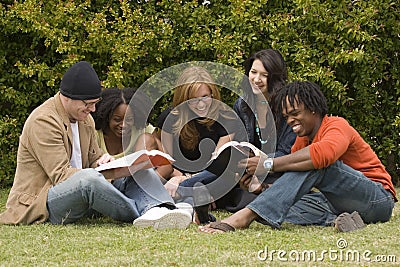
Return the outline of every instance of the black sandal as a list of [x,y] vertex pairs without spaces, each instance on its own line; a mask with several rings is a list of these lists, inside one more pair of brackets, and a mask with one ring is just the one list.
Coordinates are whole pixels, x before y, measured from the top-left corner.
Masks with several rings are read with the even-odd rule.
[[223,232],[234,232],[235,230],[236,229],[232,226],[228,224],[221,221],[215,221],[217,222],[213,222],[206,226],[204,227],[206,227],[222,231]]

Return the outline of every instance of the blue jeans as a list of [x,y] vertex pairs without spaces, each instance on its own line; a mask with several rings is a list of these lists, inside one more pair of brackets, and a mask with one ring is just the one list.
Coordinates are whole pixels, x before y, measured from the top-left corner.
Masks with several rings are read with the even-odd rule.
[[83,217],[98,213],[123,222],[131,222],[151,208],[163,204],[174,205],[174,202],[164,188],[158,176],[153,169],[142,170],[137,172],[131,177],[121,178],[114,181],[115,186],[106,180],[102,174],[92,169],[84,169],[79,171],[64,181],[50,188],[48,192],[47,207],[49,214],[49,222],[55,224],[66,224],[74,222]]
[[218,176],[206,170],[204,170],[200,172],[188,179],[183,181],[180,185],[181,187],[185,187],[192,188],[196,182],[200,182],[204,184],[208,184],[214,181],[218,178]]
[[193,188],[196,183],[199,182],[205,185],[214,182],[218,177],[218,176],[206,170],[203,170],[190,178],[185,180],[179,184],[179,186],[176,191],[179,195],[179,199],[176,199],[177,202],[185,202],[190,204],[194,207],[193,194]]
[[316,170],[301,172],[286,172],[267,190],[262,193],[252,202],[247,207],[253,211],[269,225],[276,228],[280,228],[281,224],[286,218],[291,207],[300,199],[314,187],[318,188],[330,203],[331,209],[333,214],[338,215],[344,212],[349,212],[358,211],[365,223],[385,222],[390,219],[394,205],[394,201],[392,195],[384,189],[382,185],[367,178],[360,172],[353,169],[340,161],[337,161],[326,168]]
[[[322,193],[318,192],[309,192],[300,198],[294,205],[290,207],[289,211],[284,221],[294,224],[303,225],[313,225],[328,226],[332,226],[337,216],[332,212],[332,208],[330,204],[326,198]],[[271,188],[266,190],[270,190]]]
[[[305,195],[291,207],[285,219],[286,222],[303,225],[319,225],[323,226],[332,225],[337,216],[332,212],[328,202],[324,195],[319,192],[312,192]],[[192,205],[194,205],[192,197],[193,191],[193,187],[196,182],[200,182],[209,186],[207,186],[211,195],[216,199],[218,199],[217,195],[223,195],[222,198],[224,203],[231,203],[234,199],[226,199],[230,197],[237,198],[228,193],[224,194],[220,191],[224,189],[225,185],[213,185],[211,183],[220,178],[207,170],[205,170],[182,182],[178,188],[177,192],[179,193],[182,199],[180,201],[186,202]],[[228,178],[233,182],[233,177]],[[240,203],[240,199],[235,201]],[[237,188],[234,192],[238,192]],[[255,194],[253,198],[257,198]],[[241,204],[249,204],[249,202]],[[218,208],[224,208],[223,206]],[[240,198],[240,196],[236,195]]]

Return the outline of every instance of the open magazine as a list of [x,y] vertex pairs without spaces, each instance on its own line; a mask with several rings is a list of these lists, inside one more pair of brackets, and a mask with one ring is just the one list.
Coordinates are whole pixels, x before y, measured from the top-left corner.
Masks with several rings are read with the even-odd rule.
[[123,157],[107,163],[101,165],[94,169],[100,172],[105,170],[123,167],[129,167],[131,171],[137,171],[137,170],[168,165],[176,161],[168,154],[158,150],[139,150],[139,151],[129,154]]
[[234,173],[244,173],[244,169],[237,168],[238,162],[243,159],[255,156],[260,156],[265,153],[263,152],[252,144],[248,142],[229,141],[217,149],[213,154],[208,164],[210,164],[207,168],[207,170],[219,176],[225,171],[227,170]]

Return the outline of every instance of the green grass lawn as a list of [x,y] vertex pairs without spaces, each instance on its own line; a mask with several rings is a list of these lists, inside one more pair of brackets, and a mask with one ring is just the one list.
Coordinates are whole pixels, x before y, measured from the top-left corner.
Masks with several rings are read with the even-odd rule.
[[[369,225],[364,229],[348,233],[339,233],[330,227],[304,227],[287,224],[280,230],[275,230],[255,222],[250,229],[225,234],[209,235],[198,232],[195,224],[184,230],[166,230],[138,229],[129,224],[116,223],[108,219],[92,220],[85,220],[79,223],[65,226],[56,226],[48,224],[25,226],[14,226],[0,225],[0,266],[291,266],[389,266],[400,265],[400,207],[396,204],[392,219],[389,223]],[[0,211],[4,211],[8,190],[0,190]],[[227,212],[216,212],[215,214],[219,219],[228,216]]]

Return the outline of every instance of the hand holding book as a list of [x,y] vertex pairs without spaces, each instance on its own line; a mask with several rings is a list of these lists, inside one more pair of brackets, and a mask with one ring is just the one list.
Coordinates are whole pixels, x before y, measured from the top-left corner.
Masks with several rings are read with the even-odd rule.
[[250,157],[246,159],[243,159],[239,161],[238,166],[241,168],[245,168],[247,173],[262,176],[267,176],[265,175],[269,172],[264,169],[263,163],[270,157],[264,153],[263,153],[258,156]]
[[259,156],[264,153],[259,149],[252,144],[248,142],[231,141],[226,143],[220,147],[213,153],[210,161],[214,160],[215,159],[224,151],[228,148],[236,149],[237,151],[241,153],[245,156],[247,157],[251,155],[255,156]]
[[139,150],[139,151],[129,154],[123,157],[98,166],[96,170],[100,172],[111,169],[119,168],[124,167],[128,167],[131,173],[138,171],[137,170],[161,166],[170,164],[175,161],[169,154],[162,152],[158,150]]
[[236,177],[237,180],[239,180],[239,184],[242,189],[252,193],[258,194],[262,192],[262,184],[259,180],[256,175],[246,173],[241,177]]
[[267,157],[268,156],[252,144],[247,142],[230,141],[226,143],[213,153],[209,163],[210,164],[207,170],[219,176],[226,170],[229,170],[230,172],[242,174],[244,173],[247,166],[244,164],[237,164],[254,156],[263,156]]

